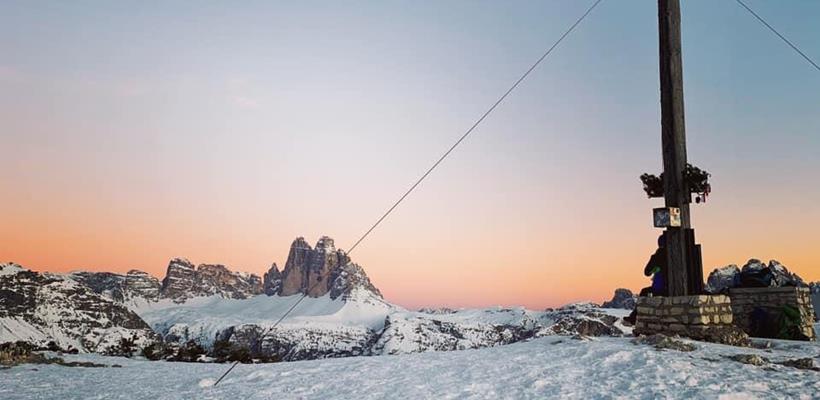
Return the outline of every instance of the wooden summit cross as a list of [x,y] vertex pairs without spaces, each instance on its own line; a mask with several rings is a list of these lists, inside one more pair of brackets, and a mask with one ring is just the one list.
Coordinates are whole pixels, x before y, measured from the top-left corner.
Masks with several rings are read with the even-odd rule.
[[680,5],[679,0],[658,0],[661,127],[663,159],[663,193],[666,209],[671,215],[679,212],[680,224],[668,224],[665,233],[668,265],[667,282],[669,296],[697,295],[703,291],[702,265],[699,246],[695,244],[694,232],[691,228],[689,205],[691,201],[690,189],[685,176],[687,160],[684,111],[681,39]]

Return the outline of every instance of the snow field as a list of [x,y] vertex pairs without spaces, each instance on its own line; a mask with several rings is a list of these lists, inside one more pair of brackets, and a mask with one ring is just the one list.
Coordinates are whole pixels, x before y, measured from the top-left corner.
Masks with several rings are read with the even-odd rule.
[[601,338],[593,340],[576,340],[566,337],[553,336],[510,345],[476,350],[304,361],[272,364],[240,365],[217,387],[212,383],[228,368],[228,364],[201,364],[154,362],[87,355],[68,357],[109,364],[118,362],[123,368],[70,368],[51,365],[26,365],[0,371],[0,399],[64,398],[147,399],[323,399],[528,399],[561,398],[577,399],[628,398],[648,399],[665,398],[745,399],[762,398],[815,398],[820,390],[820,373],[775,365],[759,367],[737,363],[725,356],[740,353],[756,353],[775,361],[810,356],[820,362],[819,344],[777,341],[771,351],[699,343],[695,352],[659,351],[649,346],[632,344],[629,338]]

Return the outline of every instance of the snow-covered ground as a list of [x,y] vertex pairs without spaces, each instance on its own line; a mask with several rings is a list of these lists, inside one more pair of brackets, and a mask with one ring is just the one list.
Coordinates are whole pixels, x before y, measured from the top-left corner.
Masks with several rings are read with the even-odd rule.
[[696,342],[698,350],[688,353],[671,350],[659,351],[649,346],[632,344],[629,337],[576,340],[559,335],[504,346],[474,350],[303,361],[273,364],[239,365],[228,378],[214,388],[211,383],[229,366],[224,364],[197,364],[141,361],[92,355],[71,356],[67,358],[120,364],[123,368],[73,368],[50,365],[23,365],[0,371],[0,399],[151,399],[413,399],[430,398],[443,399],[642,398],[648,399],[661,398],[817,398],[820,394],[820,373],[772,364],[758,367],[729,360],[725,356],[742,353],[758,354],[774,362],[810,356],[820,363],[820,346],[815,343],[775,341],[771,350],[747,349]]
[[[530,338],[558,334],[571,335],[580,332],[596,335],[619,335],[631,333],[631,329],[622,325],[619,320],[628,314],[628,310],[602,309],[591,303],[577,303],[554,310],[528,310],[523,307],[494,307],[478,309],[411,311],[385,301],[365,291],[354,290],[347,300],[332,299],[327,295],[316,298],[306,298],[273,330],[275,322],[299,300],[299,296],[257,296],[240,300],[217,296],[193,298],[183,303],[174,303],[170,298],[131,307],[168,342],[184,343],[193,340],[209,348],[217,340],[235,339],[241,346],[255,346],[251,338],[263,333],[266,339],[261,346],[269,346],[275,342],[279,348],[266,348],[288,361],[320,358],[458,350],[503,345]],[[593,327],[584,328],[587,323]]]
[[[300,296],[273,296],[260,295],[245,299],[230,299],[217,296],[191,298],[184,303],[175,303],[168,298],[157,302],[139,304],[129,307],[151,325],[181,323],[209,325],[219,328],[247,323],[265,324],[274,322],[298,301]],[[305,297],[283,322],[296,324],[308,320],[314,322],[328,322],[348,324],[382,324],[388,310],[398,308],[372,296],[360,301],[352,301],[332,300],[329,295],[316,298]]]
[[[209,348],[218,337],[228,338],[237,330],[258,329],[281,343],[287,343],[287,359],[319,358],[315,353],[321,349],[324,356],[340,352],[346,355],[357,355],[362,353],[361,349],[372,336],[383,329],[388,313],[405,310],[376,297],[359,291],[353,293],[351,300],[333,299],[328,295],[316,298],[293,296],[272,296],[260,295],[245,299],[229,299],[218,296],[192,298],[183,303],[175,303],[169,299],[141,304],[134,303],[129,306],[167,340],[183,343],[191,339]],[[272,326],[298,301],[298,306],[272,331]]]

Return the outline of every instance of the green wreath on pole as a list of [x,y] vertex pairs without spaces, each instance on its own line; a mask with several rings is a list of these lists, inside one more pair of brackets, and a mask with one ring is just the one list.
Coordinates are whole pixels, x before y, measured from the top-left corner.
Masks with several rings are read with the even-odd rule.
[[[690,164],[687,164],[684,173],[684,178],[689,188],[690,193],[695,194],[695,203],[705,202],[708,196],[711,192],[711,186],[709,182],[709,177],[712,176],[708,172]],[[639,177],[643,184],[643,189],[650,198],[658,198],[664,196],[663,172],[658,176],[652,174],[644,173]]]

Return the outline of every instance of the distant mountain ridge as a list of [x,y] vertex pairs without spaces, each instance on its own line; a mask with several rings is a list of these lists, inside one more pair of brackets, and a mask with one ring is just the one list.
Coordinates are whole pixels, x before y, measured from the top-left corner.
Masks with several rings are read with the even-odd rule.
[[97,293],[115,301],[127,303],[136,300],[155,302],[165,298],[177,303],[183,303],[192,298],[212,296],[234,299],[245,299],[261,294],[286,296],[302,294],[315,298],[330,294],[331,299],[347,298],[355,288],[362,288],[380,299],[383,295],[372,283],[362,267],[352,262],[344,251],[335,248],[333,239],[323,235],[313,248],[301,237],[296,238],[291,245],[289,254],[284,270],[280,272],[276,263],[261,277],[255,274],[233,271],[221,264],[200,264],[196,266],[186,258],[174,258],[169,262],[165,276],[161,281],[145,272],[132,269],[125,274],[81,271],[69,273],[68,277],[87,286]]
[[[169,261],[165,277],[161,280],[143,271],[133,269],[125,273],[77,271],[66,274],[38,273],[14,264],[0,264],[0,341],[25,340],[42,347],[54,342],[59,348],[111,354],[123,338],[134,341],[136,346],[143,347],[159,341],[186,342],[192,338],[207,345],[217,339],[236,340],[243,333],[242,321],[234,317],[244,308],[269,309],[267,319],[275,319],[294,303],[288,296],[303,294],[313,299],[326,298],[326,312],[337,310],[350,300],[383,310],[390,307],[361,267],[353,263],[343,250],[337,250],[331,237],[322,236],[314,249],[301,236],[293,241],[285,269],[281,273],[275,263],[262,278],[255,274],[233,271],[221,264],[195,264],[184,258],[175,258]],[[252,303],[238,304],[239,310],[225,313],[210,325],[222,327],[214,331],[195,326],[196,320],[176,319],[179,314],[187,315],[204,301],[219,307],[219,300],[249,300],[263,295]],[[298,339],[290,338],[283,340],[296,347]],[[150,325],[144,321],[147,314],[151,316]]]
[[[26,340],[42,346],[51,341],[83,351],[111,354],[122,354],[117,345],[125,339],[142,348],[151,344],[179,350],[194,344],[204,347],[211,356],[219,357],[217,349],[246,349],[248,355],[261,359],[302,360],[319,358],[443,351],[498,346],[547,335],[618,336],[630,332],[620,321],[634,305],[634,294],[621,288],[603,309],[594,304],[586,303],[539,311],[517,308],[449,309],[445,308],[410,311],[386,301],[361,267],[351,261],[346,252],[335,248],[332,238],[322,237],[313,248],[300,236],[294,240],[283,271],[273,264],[263,276],[235,271],[221,264],[195,264],[184,258],[171,259],[163,280],[138,270],[131,270],[124,274],[80,271],[62,275],[29,271],[17,265],[0,265],[0,341]],[[278,321],[295,304],[300,293],[308,297],[283,320]],[[820,286],[812,285],[816,297]]]
[[[622,335],[625,329],[617,323],[618,318],[587,304],[554,310],[534,311],[517,308],[411,311],[385,301],[362,267],[352,262],[344,250],[336,249],[332,238],[322,236],[313,247],[300,237],[293,240],[284,269],[280,271],[275,263],[263,276],[233,271],[221,264],[195,264],[184,258],[172,258],[162,281],[138,269],[122,274],[106,272],[74,272],[64,275],[28,273],[37,279],[51,276],[83,294],[84,302],[60,302],[61,316],[55,323],[71,327],[82,326],[86,315],[76,315],[76,309],[113,310],[118,314],[106,320],[107,331],[98,329],[94,340],[79,350],[104,352],[104,348],[92,344],[102,341],[115,343],[123,337],[120,330],[140,339],[140,347],[154,343],[168,349],[183,349],[195,342],[217,358],[220,349],[245,349],[251,356],[263,359],[299,360],[320,358],[455,350],[497,346],[546,335]],[[7,292],[0,291],[0,296],[31,298],[20,282],[33,278],[8,269]],[[17,329],[12,320],[0,320],[0,342],[16,339],[11,333]],[[87,332],[68,329],[67,340],[82,343]],[[39,345],[50,339],[47,327],[41,325],[36,338]],[[292,307],[301,293],[307,297],[289,316],[273,327]],[[11,314],[21,314],[31,307],[24,306],[7,311]],[[6,305],[0,300],[0,310]]]

